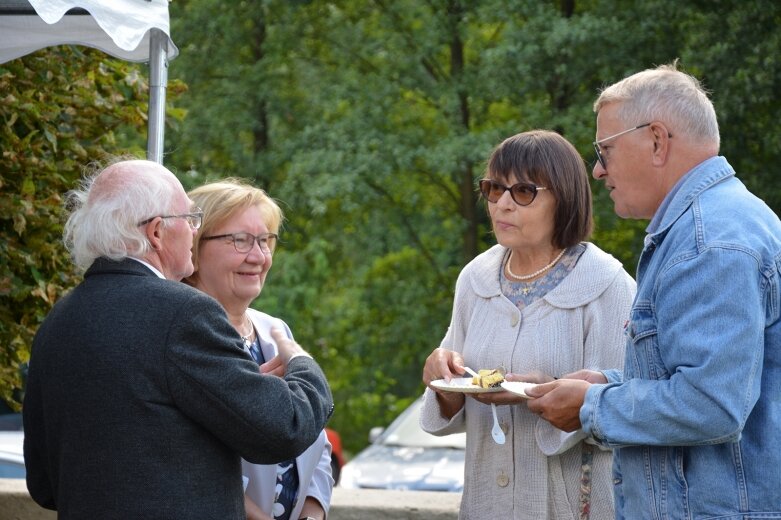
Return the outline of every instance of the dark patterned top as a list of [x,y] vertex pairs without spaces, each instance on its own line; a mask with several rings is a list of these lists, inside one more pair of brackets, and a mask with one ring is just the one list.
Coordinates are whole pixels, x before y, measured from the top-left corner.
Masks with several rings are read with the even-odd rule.
[[[275,519],[284,520],[290,520],[290,515],[296,502],[300,483],[295,459],[291,459],[283,463],[277,464],[277,482],[274,503],[272,507],[272,514]],[[260,345],[259,337],[256,332],[255,339],[249,347],[250,353],[255,361],[260,365],[265,362]]]

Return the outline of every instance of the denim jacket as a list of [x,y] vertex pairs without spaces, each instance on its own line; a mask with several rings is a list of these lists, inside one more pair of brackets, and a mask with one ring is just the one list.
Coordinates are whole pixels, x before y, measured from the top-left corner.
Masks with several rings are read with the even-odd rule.
[[712,157],[691,170],[672,195],[656,230],[647,236],[637,271],[637,294],[626,328],[626,354],[623,374],[609,370],[607,385],[591,385],[580,413],[583,429],[604,445],[614,447],[616,518],[666,520],[728,520],[781,519],[781,319],[781,277],[781,221],[763,202],[749,192],[723,157]]

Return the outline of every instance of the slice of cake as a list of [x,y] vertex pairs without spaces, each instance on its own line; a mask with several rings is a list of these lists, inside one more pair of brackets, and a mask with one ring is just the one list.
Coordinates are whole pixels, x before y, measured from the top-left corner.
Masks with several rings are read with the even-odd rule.
[[472,378],[472,384],[484,388],[498,387],[504,380],[504,376],[502,372],[496,369],[482,369],[478,371],[478,376]]

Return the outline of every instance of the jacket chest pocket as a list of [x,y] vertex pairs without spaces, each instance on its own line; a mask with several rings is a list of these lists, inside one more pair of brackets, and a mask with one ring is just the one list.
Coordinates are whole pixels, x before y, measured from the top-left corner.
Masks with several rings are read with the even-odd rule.
[[627,354],[625,370],[626,379],[636,378],[656,380],[669,379],[669,373],[662,359],[658,339],[656,315],[648,308],[636,308],[632,310],[630,321],[627,326]]

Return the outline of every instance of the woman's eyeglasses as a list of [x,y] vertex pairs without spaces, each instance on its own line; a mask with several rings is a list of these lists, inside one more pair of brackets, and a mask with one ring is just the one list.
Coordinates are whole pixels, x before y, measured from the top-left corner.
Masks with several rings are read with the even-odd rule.
[[479,188],[482,195],[485,199],[492,203],[498,202],[504,192],[509,190],[512,199],[517,205],[526,206],[532,203],[536,197],[539,190],[546,190],[547,188],[534,185],[534,184],[522,182],[509,186],[504,185],[489,179],[483,179],[479,181]]
[[205,240],[228,239],[233,242],[234,249],[240,253],[249,253],[253,247],[256,241],[261,250],[265,253],[271,253],[274,249],[279,236],[274,233],[262,233],[256,236],[246,232],[240,232],[238,233],[217,235],[205,237],[201,237],[201,240]]

